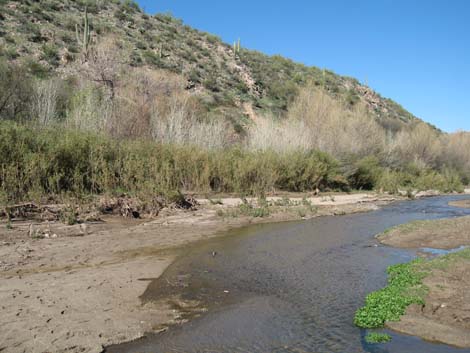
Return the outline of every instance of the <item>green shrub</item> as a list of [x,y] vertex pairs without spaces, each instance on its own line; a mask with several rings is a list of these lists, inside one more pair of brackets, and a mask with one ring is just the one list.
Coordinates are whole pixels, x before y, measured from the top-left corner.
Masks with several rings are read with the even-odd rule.
[[33,90],[32,80],[28,74],[27,69],[23,66],[9,63],[1,58],[0,59],[0,120],[17,120],[21,121],[29,119],[28,113],[29,105],[31,101]]
[[389,192],[393,194],[397,194],[402,184],[402,176],[399,172],[390,170],[391,169],[385,169],[381,174],[379,178],[376,183],[375,188],[383,192]]
[[284,154],[283,162],[279,168],[279,176],[276,185],[279,189],[284,189],[294,191],[302,191],[320,189],[330,186],[339,172],[339,163],[326,153],[314,151],[304,152],[297,151]]
[[258,200],[258,206],[256,207],[246,201],[246,199],[242,199],[244,201],[239,207],[240,214],[256,218],[261,218],[266,217],[270,215],[270,211],[266,201]]
[[45,60],[50,64],[54,66],[58,66],[59,57],[58,48],[53,44],[46,44],[42,46],[42,51],[41,59]]
[[364,158],[359,160],[353,164],[353,172],[349,175],[348,180],[352,188],[356,189],[360,189],[371,190],[375,187],[382,176],[383,168],[381,167],[379,159],[375,156],[368,156]]
[[[295,191],[319,188],[327,188],[332,175],[336,173],[336,162],[325,154],[314,152],[297,152],[290,154],[277,154],[273,152],[253,152],[238,148],[231,148],[224,150],[207,150],[190,146],[162,145],[149,141],[131,140],[116,141],[101,135],[71,130],[59,127],[39,130],[32,126],[26,126],[3,122],[0,126],[0,148],[3,152],[0,156],[0,190],[9,201],[27,199],[34,195],[59,195],[63,193],[71,193],[75,195],[98,194],[121,190],[133,194],[163,194],[176,193],[180,190],[204,192],[233,192],[254,195],[262,195],[276,189]],[[265,216],[267,207],[263,206],[255,212],[257,216]]]

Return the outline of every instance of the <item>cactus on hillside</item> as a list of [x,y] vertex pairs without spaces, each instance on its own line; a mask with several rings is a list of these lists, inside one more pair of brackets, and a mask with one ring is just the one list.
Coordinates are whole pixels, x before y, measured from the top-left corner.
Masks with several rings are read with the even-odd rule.
[[234,42],[233,45],[233,50],[235,55],[239,54],[240,52],[241,47],[240,43],[240,39],[237,40],[239,41]]
[[76,26],[76,36],[78,44],[82,47],[82,52],[86,60],[88,57],[89,49],[91,41],[90,27],[89,23],[87,6],[86,8],[85,6],[85,12],[83,21],[83,25],[82,29],[79,29],[79,25],[77,23]]

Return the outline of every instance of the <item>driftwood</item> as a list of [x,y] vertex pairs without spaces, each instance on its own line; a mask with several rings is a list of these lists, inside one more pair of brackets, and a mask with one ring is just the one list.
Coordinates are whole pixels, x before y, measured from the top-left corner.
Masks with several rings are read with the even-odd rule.
[[3,214],[2,216],[8,218],[6,219],[21,218],[28,218],[35,214],[39,213],[39,208],[35,203],[29,202],[28,203],[24,203],[15,205],[9,205],[4,207]]
[[144,201],[124,195],[119,197],[103,197],[95,204],[91,204],[83,209],[79,207],[71,209],[71,205],[62,204],[38,205],[33,202],[27,202],[19,204],[6,206],[0,209],[0,218],[5,218],[9,220],[24,220],[26,219],[46,221],[55,221],[63,219],[64,214],[70,211],[74,212],[77,220],[82,221],[99,220],[99,214],[109,214],[118,215],[129,218],[154,217],[158,216],[161,210],[166,207],[180,209],[193,210],[197,209],[198,203],[194,197],[189,195],[179,197],[171,202],[160,196],[156,196],[149,200]]
[[32,202],[27,202],[25,203],[5,206],[0,212],[0,217],[11,219],[32,219],[51,220],[55,220],[59,219],[61,211],[66,206],[62,205],[43,205],[39,206]]

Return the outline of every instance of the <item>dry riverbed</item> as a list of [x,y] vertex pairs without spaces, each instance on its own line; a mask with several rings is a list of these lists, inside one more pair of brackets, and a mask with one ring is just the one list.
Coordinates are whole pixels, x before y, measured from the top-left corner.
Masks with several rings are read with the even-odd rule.
[[10,224],[3,220],[0,227],[0,352],[101,352],[104,346],[131,340],[143,336],[145,332],[157,331],[169,325],[182,322],[181,314],[164,302],[143,305],[139,298],[146,288],[150,280],[159,277],[182,250],[184,245],[219,235],[232,228],[254,223],[283,221],[327,215],[338,215],[372,210],[397,199],[386,195],[355,194],[314,197],[290,194],[283,197],[267,198],[267,204],[258,205],[255,199],[241,200],[236,198],[200,199],[198,209],[190,211],[165,209],[157,217],[145,219],[133,219],[116,216],[102,216],[100,221],[70,226],[57,222],[38,223],[26,220],[15,220]]
[[[470,348],[470,248],[432,260],[427,266],[428,275],[424,278],[423,283],[429,290],[424,299],[425,305],[414,304],[408,307],[405,315],[397,322],[388,322],[386,326],[396,331],[421,337],[427,340],[440,342],[460,347]],[[463,246],[470,247],[470,216],[456,218],[427,221],[418,221],[396,227],[378,236],[378,241],[395,247],[410,248],[454,249]],[[468,202],[460,201],[452,204],[464,205]]]

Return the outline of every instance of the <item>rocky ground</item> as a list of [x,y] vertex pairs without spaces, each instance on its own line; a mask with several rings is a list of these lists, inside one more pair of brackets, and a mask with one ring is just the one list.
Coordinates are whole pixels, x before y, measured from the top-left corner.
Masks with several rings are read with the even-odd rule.
[[[470,289],[470,250],[466,249],[434,260],[429,265],[429,273],[423,281],[429,290],[425,298],[425,305],[411,305],[400,321],[387,323],[387,327],[400,332],[421,337],[427,340],[440,342],[460,347],[470,347]],[[453,249],[463,246],[470,246],[470,216],[450,219],[414,222],[396,227],[378,236],[378,240],[382,243],[396,247],[409,248],[424,248]],[[468,205],[466,201],[454,202],[454,205]]]
[[145,219],[126,218],[121,216],[94,216],[93,220],[70,226],[57,221],[42,222],[23,219],[4,220],[0,225],[0,352],[100,352],[105,346],[141,337],[146,332],[155,331],[182,320],[180,314],[164,302],[142,305],[139,296],[144,292],[150,279],[159,277],[186,244],[222,234],[228,229],[256,222],[272,222],[328,215],[336,215],[373,210],[383,204],[393,201],[393,197],[370,194],[352,194],[315,197],[305,195],[288,195],[266,199],[270,214],[249,213],[261,206],[254,200],[242,200],[234,198],[200,199],[196,210],[161,209],[158,216]]

